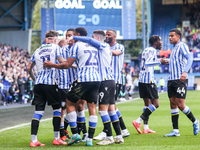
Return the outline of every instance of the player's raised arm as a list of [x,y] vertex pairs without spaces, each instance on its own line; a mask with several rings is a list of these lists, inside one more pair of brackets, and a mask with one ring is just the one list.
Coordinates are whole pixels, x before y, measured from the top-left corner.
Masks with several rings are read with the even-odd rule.
[[148,67],[153,66],[159,65],[162,63],[156,59],[155,58],[155,54],[156,56],[155,52],[157,51],[150,51],[149,54],[149,58],[146,60],[145,65],[146,66],[150,66]]
[[74,41],[75,40],[79,40],[84,42],[89,43],[94,46],[98,48],[98,50],[101,46],[101,42],[98,41],[92,38],[88,37],[84,36],[86,37],[80,36],[73,36]]
[[50,61],[48,61],[48,60],[43,63],[43,66],[47,68],[51,68],[62,69],[69,69],[75,61],[77,59],[75,58],[70,58],[70,57],[67,59],[68,60],[59,64],[55,64]]
[[115,49],[117,50],[111,50],[113,56],[117,56],[122,54],[122,51],[119,49]]

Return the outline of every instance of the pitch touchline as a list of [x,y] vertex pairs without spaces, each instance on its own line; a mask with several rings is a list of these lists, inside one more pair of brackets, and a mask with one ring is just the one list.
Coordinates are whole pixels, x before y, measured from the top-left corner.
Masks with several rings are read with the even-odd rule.
[[[5,128],[1,129],[0,132],[2,132],[8,130],[17,128],[22,127],[28,125],[32,124],[31,123],[30,121],[29,123],[25,123],[20,125],[17,125]],[[134,101],[140,99],[139,96],[138,98],[134,98],[134,99],[123,102],[120,102],[116,103],[116,105],[119,104],[127,102]],[[51,120],[53,118],[45,118],[47,119],[42,119],[40,122]],[[88,111],[88,109],[84,110],[87,111]]]

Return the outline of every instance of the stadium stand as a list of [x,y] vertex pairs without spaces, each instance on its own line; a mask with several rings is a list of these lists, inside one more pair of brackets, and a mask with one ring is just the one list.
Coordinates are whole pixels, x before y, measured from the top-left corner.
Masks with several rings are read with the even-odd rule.
[[9,45],[5,44],[1,44],[1,41],[0,44],[0,77],[1,83],[3,88],[1,88],[0,97],[0,101],[3,102],[4,105],[10,104],[14,102],[18,102],[16,98],[15,101],[12,96],[9,93],[9,89],[13,83],[14,84],[16,85],[16,89],[13,90],[17,93],[19,88],[18,81],[19,76],[21,75],[23,76],[24,84],[23,82],[24,90],[22,96],[23,99],[21,103],[24,103],[25,98],[25,94],[27,98],[28,96],[26,95],[30,95],[30,81],[29,76],[27,73],[26,67],[30,58],[30,56],[27,50],[21,49],[17,47],[15,47],[15,48]]
[[165,50],[169,49],[168,48],[172,49],[172,45],[170,44],[168,36],[169,32],[172,28],[175,28],[177,23],[179,22],[182,15],[182,6],[174,6],[168,5],[170,6],[162,5],[155,5],[156,9],[153,14],[154,14],[154,20],[152,26],[152,35],[160,35],[162,39],[163,43],[162,49]]

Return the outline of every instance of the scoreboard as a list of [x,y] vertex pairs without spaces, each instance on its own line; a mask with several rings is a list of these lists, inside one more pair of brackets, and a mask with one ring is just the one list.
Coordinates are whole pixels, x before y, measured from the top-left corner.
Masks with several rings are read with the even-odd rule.
[[117,39],[124,39],[126,40],[131,39],[136,39],[136,17],[135,0],[55,0],[54,5],[54,14],[54,22],[55,30],[59,32],[61,34],[65,35],[66,30],[70,28],[83,27],[88,31],[88,36],[92,37],[92,34],[94,30],[99,30],[97,29],[104,30],[113,29],[117,31]]

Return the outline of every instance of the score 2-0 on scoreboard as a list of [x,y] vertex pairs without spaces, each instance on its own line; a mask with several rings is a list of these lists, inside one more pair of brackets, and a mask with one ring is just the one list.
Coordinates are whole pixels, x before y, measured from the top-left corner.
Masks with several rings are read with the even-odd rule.
[[104,30],[113,29],[117,31],[117,39],[121,39],[128,40],[136,39],[136,17],[135,0],[55,0],[55,30],[59,32],[61,34],[65,35],[66,30],[70,28],[83,27],[88,31],[88,36],[91,37],[94,30],[99,30],[97,29]]

